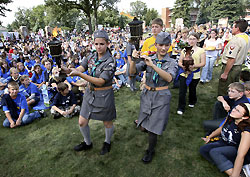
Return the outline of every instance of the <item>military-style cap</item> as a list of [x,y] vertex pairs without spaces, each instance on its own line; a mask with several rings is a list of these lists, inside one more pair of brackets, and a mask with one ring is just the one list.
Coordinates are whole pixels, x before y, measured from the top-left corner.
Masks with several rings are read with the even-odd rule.
[[109,40],[109,38],[107,32],[103,30],[98,30],[94,32],[94,39],[99,38],[105,38],[103,39]]
[[156,36],[156,40],[155,43],[160,44],[170,44],[171,42],[171,38],[169,33],[165,32],[161,32]]

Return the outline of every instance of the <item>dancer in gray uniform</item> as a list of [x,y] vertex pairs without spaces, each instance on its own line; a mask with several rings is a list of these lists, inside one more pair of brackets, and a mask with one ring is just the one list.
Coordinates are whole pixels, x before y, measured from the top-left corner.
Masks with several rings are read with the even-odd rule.
[[[157,51],[155,55],[151,57],[145,56],[141,56],[146,59],[137,64],[133,61],[131,62],[130,69],[130,73],[133,74],[137,73],[141,71],[146,71],[146,85],[141,94],[140,111],[138,122],[138,126],[140,126],[147,130],[149,135],[149,145],[145,155],[142,159],[143,163],[147,163],[151,162],[153,156],[155,151],[154,149],[156,145],[157,141],[157,135],[161,135],[165,129],[168,121],[170,105],[171,94],[168,88],[169,83],[175,78],[175,74],[177,69],[177,64],[175,60],[169,57],[167,52],[171,44],[171,38],[169,33],[162,32],[157,35],[155,44]],[[136,54],[132,54],[137,58]]]
[[[108,43],[109,38],[106,32],[102,30],[94,32],[94,44],[97,52],[84,60],[81,65],[76,69],[71,69],[70,76],[79,76],[89,82],[89,86],[86,90],[84,95],[79,118],[79,127],[85,141],[74,147],[74,150],[78,151],[91,149],[93,145],[90,138],[90,131],[88,123],[90,119],[103,121],[105,128],[105,133],[106,137],[101,151],[101,155],[103,155],[110,151],[111,145],[111,138],[114,130],[113,121],[116,117],[116,111],[114,99],[114,93],[112,87],[112,81],[115,71],[116,66],[115,61],[112,56],[108,48],[109,42]],[[89,70],[90,75],[83,74],[85,70]]]

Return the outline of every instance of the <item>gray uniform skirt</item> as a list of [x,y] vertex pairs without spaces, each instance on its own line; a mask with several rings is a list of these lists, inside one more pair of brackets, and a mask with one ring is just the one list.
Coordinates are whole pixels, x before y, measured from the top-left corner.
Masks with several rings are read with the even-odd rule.
[[116,118],[116,111],[114,97],[114,93],[112,88],[107,90],[104,90],[92,91],[88,88],[87,88],[84,95],[81,108],[80,115],[85,118],[87,119],[91,119],[105,121],[111,121]]
[[139,117],[138,120],[138,126],[140,125],[147,130],[154,133],[158,135],[161,135],[165,129],[168,121],[170,108],[171,93],[168,89],[164,90],[156,91],[150,91],[145,88],[144,88],[141,94],[140,111]]

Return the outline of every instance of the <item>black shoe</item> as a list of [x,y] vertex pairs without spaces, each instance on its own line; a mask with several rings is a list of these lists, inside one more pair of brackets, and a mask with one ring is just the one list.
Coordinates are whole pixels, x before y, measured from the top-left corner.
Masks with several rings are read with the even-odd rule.
[[53,115],[53,119],[59,119],[61,116],[62,115]]
[[42,118],[46,117],[46,112],[44,110],[40,110],[38,111],[41,117]]
[[92,148],[93,146],[92,142],[90,145],[88,145],[85,143],[87,142],[84,142],[80,143],[81,144],[75,146],[74,149],[76,151],[88,150]]
[[109,144],[106,142],[105,141],[101,150],[100,155],[104,155],[109,152],[110,152],[111,146],[111,144]]
[[154,150],[152,151],[146,150],[146,152],[143,158],[142,157],[142,161],[146,164],[151,162],[155,152]]

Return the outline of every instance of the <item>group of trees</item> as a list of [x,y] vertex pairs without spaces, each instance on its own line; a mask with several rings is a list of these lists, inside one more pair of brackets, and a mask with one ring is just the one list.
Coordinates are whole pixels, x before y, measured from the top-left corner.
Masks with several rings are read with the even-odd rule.
[[[81,30],[84,29],[88,29],[91,34],[94,26],[96,29],[98,24],[111,27],[118,26],[124,28],[127,23],[132,20],[127,17],[120,14],[116,6],[119,0],[45,0],[45,5],[39,5],[31,9],[19,8],[15,15],[15,20],[6,27],[11,31],[19,29],[20,26],[27,26],[28,29],[32,31],[37,31],[42,28],[43,30],[46,25],[53,27],[57,26],[62,28],[70,29],[68,30],[77,29]],[[131,3],[131,8],[130,12],[125,12],[133,16],[137,16],[141,20],[145,20],[146,25],[149,25],[151,20],[159,16],[158,12],[154,9],[148,9],[146,3],[138,0]],[[4,15],[4,11],[6,11],[5,5],[13,1],[11,0],[3,0],[4,3],[0,2],[0,15]]]
[[208,22],[212,22],[216,24],[220,18],[224,18],[228,17],[230,23],[240,18],[245,16],[246,8],[250,6],[250,1],[248,0],[176,0],[173,10],[173,14],[172,19],[173,23],[177,18],[183,18],[184,22],[184,25],[189,27],[190,25],[190,11],[194,8],[199,8],[198,16],[196,22],[199,26],[199,24],[204,24]]

